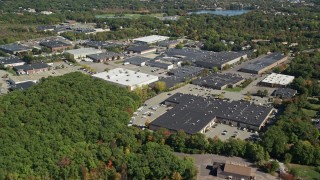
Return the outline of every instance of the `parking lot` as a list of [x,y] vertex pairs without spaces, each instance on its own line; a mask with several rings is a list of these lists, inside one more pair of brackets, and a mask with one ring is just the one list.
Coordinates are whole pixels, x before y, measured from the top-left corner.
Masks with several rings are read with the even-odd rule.
[[222,141],[224,141],[230,138],[238,138],[242,140],[244,140],[248,138],[253,137],[255,134],[258,135],[257,133],[248,131],[247,130],[239,129],[238,127],[234,127],[224,124],[216,123],[210,130],[205,133],[205,135],[209,138],[219,137]]
[[54,67],[63,65],[64,67],[65,68],[51,70],[28,75],[23,75],[15,76],[7,72],[6,72],[9,76],[9,78],[16,82],[27,81],[29,80],[36,81],[40,80],[41,78],[45,78],[49,76],[59,76],[72,72],[78,71],[78,69],[79,67],[69,65],[64,62],[57,62],[53,63],[53,65]]

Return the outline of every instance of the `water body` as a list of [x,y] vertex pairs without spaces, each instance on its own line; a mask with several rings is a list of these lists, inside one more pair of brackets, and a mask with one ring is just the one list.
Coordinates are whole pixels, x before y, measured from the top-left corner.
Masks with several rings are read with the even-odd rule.
[[235,16],[244,14],[249,12],[252,10],[199,10],[201,11],[190,12],[187,14],[212,14],[226,16]]

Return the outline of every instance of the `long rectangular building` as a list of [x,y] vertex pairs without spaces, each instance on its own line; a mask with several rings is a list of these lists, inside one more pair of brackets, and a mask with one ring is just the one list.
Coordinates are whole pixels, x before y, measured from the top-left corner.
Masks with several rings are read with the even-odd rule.
[[277,53],[272,53],[268,55],[256,58],[257,59],[252,60],[251,59],[252,63],[250,63],[246,66],[245,67],[240,69],[239,71],[255,74],[261,74],[273,68],[282,63],[288,59],[288,57],[279,52],[275,52]]
[[192,63],[200,67],[202,67],[211,69],[214,67],[218,67],[216,68],[222,69],[229,65],[232,65],[238,62],[242,59],[247,59],[247,54],[249,53],[245,51],[241,52],[236,52],[228,51],[218,52],[206,51],[189,48],[185,48],[183,49],[170,49],[165,53],[167,57],[173,57],[180,58],[184,60]]
[[150,84],[154,82],[158,81],[158,77],[156,76],[143,73],[130,70],[121,68],[118,68],[110,70],[108,72],[104,72],[96,74],[93,75],[93,77],[99,78],[107,81],[113,84],[120,85],[118,86],[126,87],[130,90],[134,90],[135,88]]
[[232,88],[236,87],[236,86],[241,84],[245,79],[239,75],[235,74],[228,73],[224,74],[215,73],[205,77],[200,77],[191,83],[197,85],[214,89],[222,90],[229,87]]
[[173,106],[173,108],[152,122],[150,124],[149,128],[152,130],[156,130],[160,128],[165,128],[173,132],[181,130],[189,134],[204,133],[217,122],[250,129],[257,130],[261,129],[274,109],[271,107],[257,105],[247,101],[230,101],[218,99],[208,98],[185,94],[177,93],[163,102],[164,104]]

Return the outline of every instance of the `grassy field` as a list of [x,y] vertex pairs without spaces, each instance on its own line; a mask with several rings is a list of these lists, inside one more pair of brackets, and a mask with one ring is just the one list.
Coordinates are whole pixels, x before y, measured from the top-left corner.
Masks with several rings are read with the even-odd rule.
[[290,170],[294,170],[292,171],[296,173],[295,174],[296,178],[301,177],[302,179],[311,180],[315,180],[320,178],[320,173],[316,171],[315,172],[315,167],[309,166],[298,165],[294,164],[290,164],[289,167]]
[[317,113],[317,111],[303,108],[303,110],[302,108],[303,112],[305,112],[308,116],[313,117],[315,117]]
[[239,92],[244,88],[238,87],[234,87],[236,88],[226,88],[225,91],[234,92]]
[[155,14],[107,14],[97,15],[94,17],[99,18],[124,18],[133,19],[137,19],[144,16],[159,17],[163,17],[163,14],[159,13]]

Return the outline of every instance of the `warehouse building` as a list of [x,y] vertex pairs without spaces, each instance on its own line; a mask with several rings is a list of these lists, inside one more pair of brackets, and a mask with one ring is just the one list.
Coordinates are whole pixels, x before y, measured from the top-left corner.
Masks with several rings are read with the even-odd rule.
[[244,82],[245,80],[242,76],[235,74],[228,73],[224,74],[221,74],[215,73],[205,77],[200,77],[192,82],[192,84],[214,89],[222,90],[226,88],[234,88]]
[[79,48],[81,49],[77,49],[69,50],[65,51],[65,54],[68,54],[72,56],[75,60],[80,61],[84,59],[88,55],[93,54],[102,53],[102,51],[94,48]]
[[48,64],[44,63],[40,62],[42,63],[27,64],[19,66],[16,66],[12,68],[16,71],[17,74],[22,75],[28,75],[37,73],[42,72],[48,71],[50,67],[49,66]]
[[152,59],[140,56],[133,56],[135,57],[131,57],[124,60],[124,65],[128,64],[132,64],[138,66],[144,66],[147,64],[145,63],[149,61]]
[[293,82],[293,81],[295,77],[294,76],[279,74],[273,73],[269,75],[264,79],[260,82],[261,85],[271,87],[286,87]]
[[155,67],[168,70],[173,69],[173,64],[166,63],[158,61],[150,60],[152,61],[148,61],[147,64],[148,66]]
[[133,42],[139,44],[152,44],[162,41],[167,40],[170,38],[166,36],[152,35],[151,36],[147,36],[133,39]]
[[204,69],[202,68],[191,66],[182,66],[184,67],[179,67],[175,69],[170,70],[168,73],[168,75],[179,77],[186,78],[190,78],[190,79],[197,76],[202,73]]
[[20,58],[16,56],[13,56],[9,57],[0,57],[0,63],[3,67],[7,68],[8,67],[20,66],[25,64],[25,62],[20,59]]
[[112,52],[105,52],[103,53],[91,54],[87,55],[87,58],[89,58],[93,60],[93,62],[98,62],[98,63],[110,61],[119,60],[123,59],[125,57],[121,54]]
[[180,84],[185,82],[186,79],[182,77],[170,76],[166,77],[160,77],[159,81],[165,82],[166,84],[166,88],[169,89],[170,89]]
[[10,54],[16,55],[17,54],[31,51],[33,49],[31,48],[26,46],[20,45],[22,44],[13,43],[12,44],[0,45],[0,50]]
[[273,96],[278,97],[282,99],[289,99],[293,97],[297,94],[297,90],[292,89],[288,88],[279,88],[275,90],[272,94]]
[[48,48],[52,51],[50,52],[59,52],[59,51],[61,52],[66,50],[69,49],[73,48],[73,46],[74,45],[70,44],[60,41],[43,41],[45,42],[41,42],[40,45]]
[[252,63],[250,63],[246,66],[245,67],[240,69],[239,71],[255,74],[260,74],[264,73],[269,70],[270,70],[275,67],[284,62],[288,59],[288,57],[279,52],[275,52],[277,53],[271,53],[271,54],[256,58],[257,59],[252,60],[251,59]]
[[220,69],[222,69],[229,65],[232,65],[238,62],[242,59],[247,59],[247,54],[249,53],[244,51],[242,52],[231,52],[227,51],[221,52],[216,52],[206,51],[188,48],[183,48],[185,49],[170,49],[164,54],[169,57],[176,57],[192,63],[200,67],[202,67],[212,69],[213,67],[217,67]]
[[118,68],[110,70],[108,72],[104,72],[96,74],[93,75],[93,77],[99,78],[107,81],[113,84],[115,84],[119,86],[128,88],[128,90],[133,90],[138,87],[141,87],[145,85],[148,85],[154,82],[158,81],[158,77],[156,76],[143,73],[130,70],[121,68]]
[[157,49],[155,47],[151,47],[142,45],[143,46],[132,46],[128,48],[127,49],[128,54],[136,53],[137,54],[145,54],[149,53],[156,52]]
[[263,106],[257,105],[247,101],[228,101],[219,99],[207,98],[186,94],[177,93],[165,100],[163,103],[174,107],[149,124],[149,128],[152,130],[157,130],[160,128],[165,128],[174,132],[181,130],[189,134],[204,133],[216,123],[218,122],[239,127],[243,127],[254,130],[260,130],[265,124],[268,118],[273,111],[272,107]]
[[158,45],[158,46],[167,48],[167,49],[171,48],[175,48],[180,42],[179,40],[164,40],[166,41],[162,41],[157,43]]

